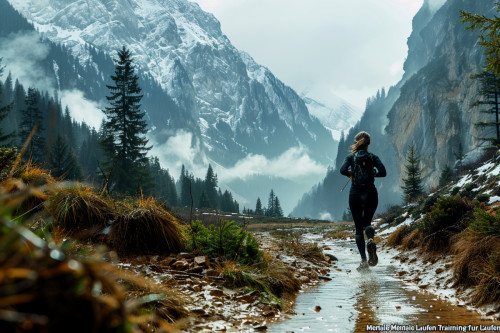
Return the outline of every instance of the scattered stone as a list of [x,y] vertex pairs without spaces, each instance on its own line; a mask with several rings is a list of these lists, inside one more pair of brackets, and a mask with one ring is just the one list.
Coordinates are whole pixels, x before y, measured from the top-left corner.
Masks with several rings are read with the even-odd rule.
[[440,274],[445,270],[442,268],[437,268],[435,272],[436,274]]
[[218,289],[215,289],[211,290],[209,294],[212,296],[219,297],[220,297],[224,296],[224,294],[223,290]]
[[206,256],[198,256],[194,258],[194,264],[198,266],[202,266],[209,267],[210,263],[210,261],[208,257]]
[[181,261],[177,261],[170,266],[175,270],[184,270],[188,269],[189,265],[185,260],[179,260]]
[[275,312],[273,311],[267,311],[263,313],[263,316],[266,317],[271,317],[275,316]]
[[254,327],[255,330],[266,330],[268,329],[267,324],[268,323],[264,322],[255,326]]
[[319,312],[322,310],[321,306],[317,305],[316,307],[315,305],[314,311]]
[[177,258],[182,259],[192,259],[196,256],[192,253],[184,252],[182,252],[177,255]]
[[318,276],[318,278],[326,281],[331,281],[332,279],[331,277],[325,276]]
[[201,292],[202,288],[200,285],[197,285],[193,287],[193,291],[196,292]]
[[206,275],[210,277],[219,277],[220,275],[220,273],[216,270],[211,269],[206,271]]
[[429,285],[427,284],[423,285],[419,285],[419,288],[422,289],[427,289]]
[[204,309],[200,308],[196,308],[190,311],[193,313],[199,315],[205,315],[206,313],[206,311]]
[[308,283],[310,282],[310,278],[307,276],[299,276],[298,278],[301,283],[303,284]]
[[189,273],[198,273],[198,274],[203,272],[204,268],[200,266],[196,266],[196,267],[191,268],[186,271]]
[[338,261],[337,257],[333,256],[335,255],[330,254],[326,253],[328,254],[325,254],[325,256],[330,258],[330,261]]
[[401,306],[397,306],[395,307],[397,310],[401,310]]
[[160,262],[161,265],[170,266],[177,261],[177,259],[172,257],[169,257],[161,261]]

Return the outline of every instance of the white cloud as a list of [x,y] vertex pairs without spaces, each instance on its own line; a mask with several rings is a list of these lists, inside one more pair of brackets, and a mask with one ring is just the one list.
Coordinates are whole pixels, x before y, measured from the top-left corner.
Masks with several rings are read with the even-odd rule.
[[24,85],[50,91],[54,89],[54,84],[47,74],[44,70],[41,62],[48,56],[49,51],[49,47],[41,42],[36,32],[29,32],[27,33],[19,33],[10,35],[9,37],[0,39],[0,57],[3,58],[2,64],[6,67],[6,72],[11,72],[13,77],[18,79]]
[[333,219],[330,213],[325,211],[319,213],[319,218],[322,220],[333,221]]
[[59,94],[63,108],[68,106],[71,115],[76,121],[80,122],[84,122],[88,125],[97,129],[99,129],[101,122],[104,117],[104,113],[100,110],[104,107],[102,107],[98,104],[85,98],[82,92],[78,90],[62,90]]
[[192,133],[182,130],[178,130],[174,135],[168,138],[166,142],[162,143],[157,142],[155,138],[150,136],[150,142],[153,146],[149,154],[149,155],[158,157],[163,168],[168,169],[170,174],[177,179],[179,178],[181,168],[183,164],[187,169],[197,177],[202,177],[205,175],[208,165],[208,161],[202,152],[200,147],[200,143],[193,139]]
[[272,159],[268,159],[262,155],[250,154],[238,162],[231,168],[225,168],[218,170],[218,174],[221,181],[229,182],[235,178],[244,179],[256,175],[279,177],[294,180],[306,177],[312,175],[324,175],[326,167],[311,159],[303,148],[297,147],[292,147],[277,157]]

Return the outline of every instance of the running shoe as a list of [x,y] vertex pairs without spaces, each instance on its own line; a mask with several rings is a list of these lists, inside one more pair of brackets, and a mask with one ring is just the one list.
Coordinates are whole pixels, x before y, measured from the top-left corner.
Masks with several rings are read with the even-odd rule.
[[357,271],[361,271],[360,272],[369,270],[369,266],[367,261],[362,261],[358,267],[357,266]]
[[378,262],[378,257],[376,253],[376,245],[373,239],[369,239],[367,243],[368,260],[368,264],[371,266],[376,266]]

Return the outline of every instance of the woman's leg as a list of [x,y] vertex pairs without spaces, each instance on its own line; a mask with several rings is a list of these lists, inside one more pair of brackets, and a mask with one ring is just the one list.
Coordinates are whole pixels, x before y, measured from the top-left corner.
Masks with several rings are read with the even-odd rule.
[[351,190],[349,196],[349,205],[353,218],[355,225],[356,231],[355,238],[358,249],[361,256],[362,260],[366,260],[365,242],[363,233],[364,225],[363,220],[364,222],[363,213],[363,203],[360,194],[355,191]]

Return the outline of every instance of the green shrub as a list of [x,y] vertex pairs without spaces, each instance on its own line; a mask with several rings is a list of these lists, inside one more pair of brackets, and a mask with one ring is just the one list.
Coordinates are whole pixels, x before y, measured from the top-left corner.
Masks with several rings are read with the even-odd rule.
[[460,189],[460,187],[456,186],[452,189],[452,190],[451,194],[454,195],[458,194],[458,193]]
[[418,228],[426,235],[429,235],[436,232],[457,224],[462,220],[464,216],[471,208],[469,203],[465,199],[458,196],[448,196],[439,198],[433,206],[431,206],[430,211],[424,217]]
[[485,234],[492,235],[500,236],[500,215],[497,211],[494,215],[489,214],[480,208],[475,208],[473,213],[474,219],[469,223],[469,227],[474,230],[478,231]]
[[226,259],[237,260],[241,263],[252,263],[258,260],[262,255],[257,241],[253,235],[239,227],[234,221],[228,221],[222,220],[216,225],[212,224],[207,228],[201,221],[197,220],[191,223],[188,231],[187,240],[187,247],[191,250],[199,250],[206,255],[215,256]]
[[480,202],[488,202],[490,198],[491,197],[487,194],[483,193],[483,194],[478,195],[476,199]]
[[450,238],[455,234],[463,230],[465,226],[462,223],[467,213],[472,209],[469,203],[466,199],[459,196],[450,196],[440,198],[431,208],[430,212],[427,213],[419,224],[418,229],[421,233],[422,240],[421,247],[425,253],[448,253],[450,250]]

